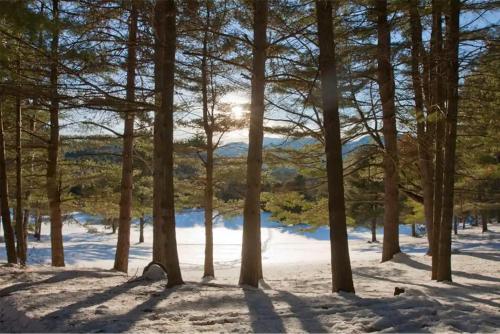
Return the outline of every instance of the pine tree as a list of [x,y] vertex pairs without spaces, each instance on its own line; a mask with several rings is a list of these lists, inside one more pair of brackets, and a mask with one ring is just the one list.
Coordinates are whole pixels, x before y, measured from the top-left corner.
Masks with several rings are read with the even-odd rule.
[[384,203],[384,233],[382,261],[387,261],[392,259],[395,254],[400,252],[399,241],[399,192],[398,188],[399,178],[396,118],[394,82],[393,71],[391,63],[391,50],[390,25],[387,19],[387,0],[375,0],[375,9],[377,16],[378,45],[377,50],[377,57],[378,67],[377,72],[379,88],[383,112],[383,130],[385,151],[384,154],[384,186],[385,190]]
[[263,140],[263,124],[265,104],[265,71],[267,40],[266,36],[268,15],[268,0],[253,0],[253,30],[254,36],[253,47],[250,118],[249,133],[249,146],[247,160],[247,185],[244,209],[243,239],[242,248],[242,259],[239,284],[258,287],[259,280],[263,277],[261,251],[261,237],[260,224],[261,206],[260,202]]
[[127,50],[127,70],[126,99],[128,103],[128,107],[125,113],[125,121],[123,137],[122,166],[120,209],[119,219],[118,223],[119,227],[114,269],[125,272],[128,272],[128,256],[130,244],[130,229],[132,205],[133,167],[134,124],[135,117],[133,109],[133,104],[135,100],[136,56],[138,9],[138,5],[137,1],[133,0],[130,5],[130,9]]
[[160,263],[166,268],[168,277],[168,287],[183,284],[178,258],[175,225],[173,153],[174,147],[173,136],[174,124],[173,120],[174,108],[174,84],[176,37],[176,5],[174,0],[157,0],[154,10],[155,46],[155,94],[157,109],[155,113],[154,128],[154,184],[154,197],[153,212],[154,224],[153,247],[153,260]]
[[53,25],[52,38],[50,48],[50,105],[49,109],[50,113],[50,136],[48,148],[47,177],[47,195],[49,203],[50,219],[51,223],[50,228],[52,259],[52,265],[58,267],[65,265],[63,244],[62,229],[61,198],[59,179],[59,168],[58,164],[59,154],[59,94],[58,90],[59,70],[59,27],[60,23],[59,18],[59,0],[52,0],[52,15]]
[[319,44],[320,55],[319,64],[323,106],[325,141],[326,164],[328,183],[328,198],[332,267],[332,291],[337,292],[341,291],[354,292],[348,245],[346,222],[342,154],[342,146],[340,136],[339,99],[335,53],[335,40],[332,13],[332,5],[330,1],[316,0],[316,6]]
[[446,44],[445,53],[447,61],[446,64],[446,87],[447,105],[445,131],[443,181],[443,208],[441,220],[439,247],[439,259],[437,275],[437,281],[452,281],[451,262],[451,238],[453,217],[454,201],[455,167],[457,132],[458,104],[459,58],[458,60],[459,40],[460,0],[449,0],[447,11],[448,16],[446,24]]
[[16,252],[14,231],[12,226],[9,203],[9,197],[6,165],[5,146],[4,132],[3,107],[3,102],[0,96],[0,207],[0,211],[1,215],[7,254],[7,259],[9,263],[17,263],[17,256]]
[[[432,154],[430,148],[429,123],[424,110],[425,102],[424,94],[426,82],[425,77],[426,58],[426,53],[422,39],[422,27],[419,0],[410,0],[408,5],[409,10],[411,37],[411,72],[415,104],[416,129],[420,175],[422,188],[427,234],[429,244],[428,255],[432,255],[432,248],[433,208],[433,177]],[[423,68],[423,74],[420,68]]]

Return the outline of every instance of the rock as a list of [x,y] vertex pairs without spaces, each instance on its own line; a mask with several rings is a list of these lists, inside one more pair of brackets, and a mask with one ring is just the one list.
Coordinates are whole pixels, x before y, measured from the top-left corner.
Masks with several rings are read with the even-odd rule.
[[163,266],[158,263],[152,262],[146,266],[143,272],[143,277],[150,280],[155,281],[157,281],[167,279],[167,275],[165,270]]
[[97,315],[103,315],[108,313],[109,307],[105,305],[101,305],[96,308],[95,313]]
[[401,294],[405,292],[405,289],[403,288],[395,287],[394,296],[400,295]]

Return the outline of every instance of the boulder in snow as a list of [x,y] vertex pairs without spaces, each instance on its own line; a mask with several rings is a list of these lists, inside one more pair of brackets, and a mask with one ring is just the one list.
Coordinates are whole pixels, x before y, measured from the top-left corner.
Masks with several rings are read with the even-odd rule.
[[145,268],[143,272],[143,277],[150,280],[155,281],[157,281],[162,280],[167,278],[166,270],[164,268],[160,263],[152,262],[145,267]]

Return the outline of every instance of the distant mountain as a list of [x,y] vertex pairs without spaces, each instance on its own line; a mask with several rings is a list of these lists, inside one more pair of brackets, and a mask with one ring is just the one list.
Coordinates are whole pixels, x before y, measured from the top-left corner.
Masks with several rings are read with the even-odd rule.
[[[317,140],[311,137],[306,138],[292,139],[269,137],[265,137],[263,141],[264,149],[280,148],[293,149],[300,149],[307,145],[314,144],[318,142]],[[223,157],[237,157],[246,155],[248,148],[248,144],[244,142],[233,142],[222,146],[216,151],[216,154]],[[368,135],[361,138],[343,145],[342,150],[343,155],[346,155],[355,150],[357,147],[371,143],[371,139]]]

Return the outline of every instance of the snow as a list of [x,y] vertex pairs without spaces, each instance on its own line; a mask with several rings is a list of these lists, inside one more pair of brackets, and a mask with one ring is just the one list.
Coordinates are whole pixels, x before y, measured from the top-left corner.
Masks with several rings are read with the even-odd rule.
[[[145,243],[138,244],[139,226],[133,223],[129,276],[109,270],[113,265],[116,236],[93,220],[89,225],[85,215],[78,214],[78,222],[68,220],[64,225],[66,268],[50,268],[50,241],[47,223],[42,228],[42,242],[30,241],[28,269],[0,265],[0,332],[141,332],[305,332],[498,332],[500,325],[500,225],[491,223],[489,233],[481,233],[480,227],[461,229],[453,239],[453,248],[459,250],[452,258],[454,283],[438,283],[430,280],[430,258],[425,255],[427,239],[409,237],[409,227],[402,227],[400,241],[404,254],[398,254],[392,262],[380,263],[381,243],[368,243],[370,231],[358,228],[350,230],[350,252],[357,294],[331,294],[330,249],[326,227],[304,234],[299,227],[285,227],[271,221],[264,214],[262,232],[264,280],[260,289],[242,288],[237,285],[241,250],[241,218],[217,221],[214,230],[215,280],[202,280],[204,242],[203,213],[198,210],[177,215],[177,235],[181,265],[186,285],[165,290],[165,281],[153,282],[139,278],[143,269],[151,260],[152,227],[145,225]],[[405,288],[405,293],[393,296],[395,287]],[[5,252],[2,245],[0,262],[5,262]]]

